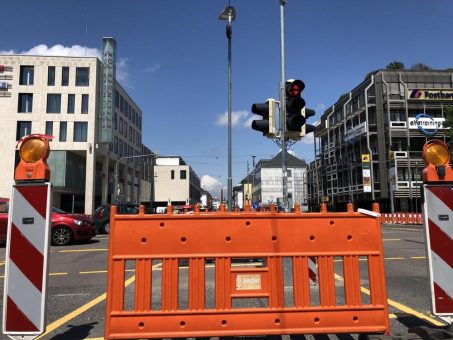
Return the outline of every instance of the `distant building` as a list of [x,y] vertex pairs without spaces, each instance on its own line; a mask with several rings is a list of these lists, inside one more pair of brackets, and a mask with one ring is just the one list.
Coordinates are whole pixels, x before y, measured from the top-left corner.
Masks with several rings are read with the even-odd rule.
[[421,175],[424,165],[422,158],[422,149],[425,142],[433,138],[446,140],[444,124],[445,118],[444,108],[453,104],[453,72],[440,70],[415,71],[411,70],[379,70],[369,74],[364,81],[343,95],[322,114],[321,123],[315,133],[315,161],[311,163],[308,175],[310,207],[315,207],[324,201],[334,209],[345,210],[345,203],[352,202],[357,207],[371,208],[372,201],[380,202],[382,211],[421,211],[420,185],[422,184]]
[[[252,174],[244,179],[245,183],[250,184],[250,177],[252,180],[252,201],[263,204],[273,203],[283,205],[283,187],[282,160],[281,152],[269,160],[260,160],[256,166]],[[306,191],[307,185],[305,176],[306,174],[307,165],[304,160],[298,158],[290,154],[287,154],[288,199],[290,207],[294,207],[295,202],[306,206]]]
[[114,190],[115,174],[115,166],[118,159],[142,154],[142,111],[117,81],[113,80],[113,115],[111,124],[113,133],[112,143],[101,143],[99,137],[100,131],[101,94],[103,65],[97,57],[66,57],[22,55],[0,55],[0,125],[2,129],[0,144],[0,151],[2,158],[0,165],[0,196],[9,197],[13,180],[13,172],[18,160],[15,148],[17,140],[31,133],[47,134],[54,137],[50,144],[51,152],[48,161],[51,171],[51,181],[53,185],[53,205],[68,211],[84,212],[90,214],[97,205],[112,202],[115,193],[120,194],[122,201],[139,203],[142,178],[141,158],[124,160],[118,166],[119,193]]
[[170,203],[173,205],[177,205],[196,204],[201,202],[201,183],[199,178],[190,166],[186,164],[182,158],[178,156],[158,156],[155,158],[154,173],[154,177],[155,189],[153,207],[161,207],[166,206]]

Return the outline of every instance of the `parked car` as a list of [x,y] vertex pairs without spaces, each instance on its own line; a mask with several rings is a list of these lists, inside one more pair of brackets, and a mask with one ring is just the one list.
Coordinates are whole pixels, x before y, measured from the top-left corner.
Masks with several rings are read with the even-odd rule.
[[5,198],[0,198],[0,242],[4,243],[5,241],[6,243],[7,234],[8,214],[9,203],[9,199]]
[[[112,204],[102,205],[95,209],[93,215],[93,219],[95,223],[98,233],[102,233],[109,234],[110,230],[110,208]],[[137,204],[121,203],[117,205],[117,210],[118,214],[139,214],[139,207]]]
[[[93,220],[89,216],[80,214],[72,214],[56,208],[52,208],[51,223],[51,244],[57,246],[64,246],[70,244],[75,241],[89,240],[95,236],[96,232]],[[5,243],[7,238],[8,212],[8,201],[0,200],[0,242]]]

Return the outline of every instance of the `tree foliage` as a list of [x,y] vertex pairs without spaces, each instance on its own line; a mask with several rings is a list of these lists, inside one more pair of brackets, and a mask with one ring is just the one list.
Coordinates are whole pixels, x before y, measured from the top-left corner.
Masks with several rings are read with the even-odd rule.
[[412,70],[419,71],[426,71],[432,69],[429,66],[423,63],[418,63],[414,64],[410,69]]
[[386,69],[391,70],[404,70],[405,68],[405,64],[399,61],[394,61],[390,63],[386,66]]
[[453,160],[453,105],[449,105],[444,107],[444,113],[445,121],[443,125],[447,129],[443,131],[447,137],[447,142],[449,146],[451,156],[450,159]]

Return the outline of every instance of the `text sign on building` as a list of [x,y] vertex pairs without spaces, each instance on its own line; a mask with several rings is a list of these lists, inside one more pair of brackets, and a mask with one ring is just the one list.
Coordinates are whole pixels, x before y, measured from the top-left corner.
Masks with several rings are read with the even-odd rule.
[[445,118],[434,118],[427,114],[421,113],[415,117],[411,118],[413,117],[408,118],[409,129],[418,129],[422,133],[429,136],[437,134],[438,129],[443,129],[444,127]]
[[362,167],[363,187],[363,191],[366,192],[371,192],[371,179],[370,160],[371,162],[370,154],[363,154],[361,155],[362,163]]
[[453,101],[453,90],[439,89],[414,89],[412,90],[408,90],[408,99],[411,100],[423,100],[427,101],[431,100],[438,101]]
[[114,84],[116,76],[116,43],[114,38],[103,38],[103,61],[102,84],[102,105],[100,117],[100,137],[99,142],[104,143],[113,143],[113,127],[114,105],[114,94],[115,88]]

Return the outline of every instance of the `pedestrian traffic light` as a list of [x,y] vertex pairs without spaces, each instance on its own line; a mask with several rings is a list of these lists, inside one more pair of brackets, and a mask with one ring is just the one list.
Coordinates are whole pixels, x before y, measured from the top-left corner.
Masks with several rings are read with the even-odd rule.
[[275,123],[276,121],[276,100],[271,98],[264,103],[256,103],[252,105],[251,111],[255,114],[259,115],[264,118],[260,120],[252,120],[252,129],[262,132],[265,137],[271,138],[275,137],[276,131]]
[[50,178],[50,171],[46,161],[49,155],[50,149],[48,140],[49,136],[38,134],[31,134],[18,141],[20,161],[15,170],[15,181],[48,181]]
[[444,181],[453,182],[453,171],[449,165],[450,159],[450,153],[447,144],[440,140],[434,139],[427,142],[424,146],[422,155],[426,166],[422,174],[422,178],[424,182],[433,182]]

